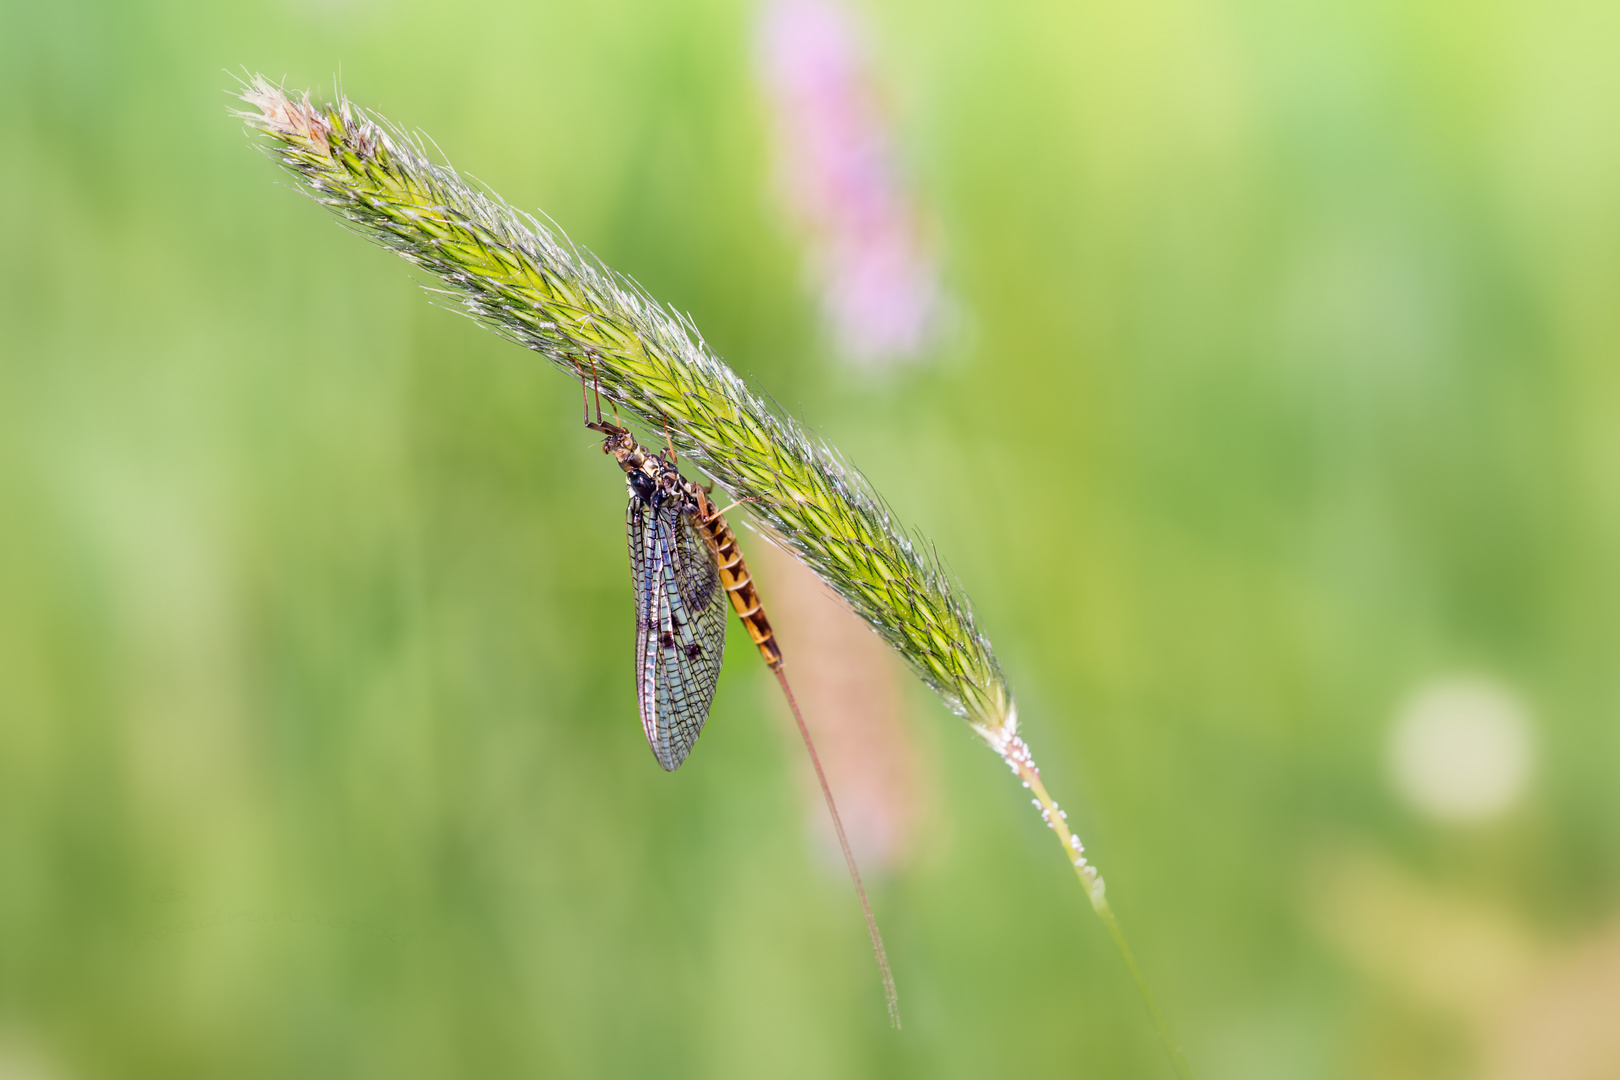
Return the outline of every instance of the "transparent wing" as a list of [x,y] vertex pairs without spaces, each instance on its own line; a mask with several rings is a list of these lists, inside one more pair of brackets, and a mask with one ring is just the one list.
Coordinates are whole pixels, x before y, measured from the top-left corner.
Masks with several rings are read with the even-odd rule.
[[722,662],[728,605],[712,555],[677,502],[651,504],[632,494],[627,514],[628,544],[637,597],[637,671],[638,703],[645,735],[661,767],[675,770],[689,753],[707,718]]

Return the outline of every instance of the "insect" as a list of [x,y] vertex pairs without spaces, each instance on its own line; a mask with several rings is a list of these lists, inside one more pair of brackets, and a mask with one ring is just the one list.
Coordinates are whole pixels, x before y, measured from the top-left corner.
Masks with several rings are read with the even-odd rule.
[[668,457],[644,450],[627,428],[602,421],[598,396],[596,419],[592,423],[587,402],[586,427],[604,435],[603,452],[612,456],[626,475],[629,498],[626,521],[637,614],[636,665],[638,706],[644,733],[660,765],[668,772],[678,768],[690,752],[708,716],[723,656],[727,598],[781,687],[812,762],[861,905],[882,978],[891,1024],[900,1027],[897,997],[882,940],[830,788],[811,737],[786,676],[783,656],[733,531],[704,488],[680,474],[671,442]]

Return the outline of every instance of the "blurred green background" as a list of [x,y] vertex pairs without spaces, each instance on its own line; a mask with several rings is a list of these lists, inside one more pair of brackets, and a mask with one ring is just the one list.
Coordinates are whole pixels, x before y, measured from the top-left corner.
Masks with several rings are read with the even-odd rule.
[[[859,378],[824,354],[795,236],[770,195],[769,124],[753,71],[750,3],[277,0],[262,5],[4,0],[0,13],[0,1077],[1160,1077],[1169,1073],[1122,967],[1023,793],[963,725],[908,681],[908,726],[936,794],[914,855],[871,880],[908,1026],[890,1033],[848,882],[811,850],[774,688],[739,633],[699,752],[672,777],[658,771],[636,725],[621,480],[578,423],[577,387],[534,357],[429,304],[399,260],[343,233],[251,150],[224,92],[240,65],[328,93],[336,71],[357,101],[433,135],[452,160],[686,311],[736,367],[843,448],[961,577],[1012,680],[1037,758],[1088,844],[1199,1077],[1609,1077],[1620,1065],[1606,1022],[1620,1006],[1620,11],[1598,0],[1288,4],[1264,0],[859,5],[914,196],[934,218],[961,324],[942,357],[884,379]],[[1459,672],[1511,689],[1533,749],[1524,794],[1468,824],[1426,816],[1390,779],[1391,728],[1409,695]]]

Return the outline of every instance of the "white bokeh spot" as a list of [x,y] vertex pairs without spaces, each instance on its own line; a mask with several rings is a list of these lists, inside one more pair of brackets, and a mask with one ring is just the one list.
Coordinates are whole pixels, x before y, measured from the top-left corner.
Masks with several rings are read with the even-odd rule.
[[1479,822],[1504,813],[1522,796],[1534,765],[1531,724],[1525,702],[1509,688],[1492,679],[1476,676],[1445,676],[1420,684],[1398,709],[1391,734],[1390,765],[1395,786],[1408,803],[1427,816],[1449,822]]

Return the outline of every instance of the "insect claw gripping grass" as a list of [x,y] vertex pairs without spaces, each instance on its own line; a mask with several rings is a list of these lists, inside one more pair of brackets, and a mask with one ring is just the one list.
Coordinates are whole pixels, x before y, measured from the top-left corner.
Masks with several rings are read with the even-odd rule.
[[[1023,768],[1008,760],[1038,795],[1046,795],[1018,731],[1012,695],[965,597],[928,548],[905,533],[864,478],[827,445],[755,393],[710,349],[691,320],[666,306],[540,221],[429,159],[422,141],[345,99],[321,106],[256,74],[239,87],[240,117],[303,191],[362,234],[445,283],[439,292],[489,329],[540,354],[575,378],[593,380],[604,399],[656,432],[667,431],[673,447],[749,508],[767,533],[814,571],[960,716],[1004,757],[1013,745],[1021,749]],[[1088,864],[1075,864],[1088,896],[1121,946],[1179,1074],[1187,1074],[1107,907],[1099,879]],[[1058,829],[1068,861],[1075,859],[1066,825]]]

